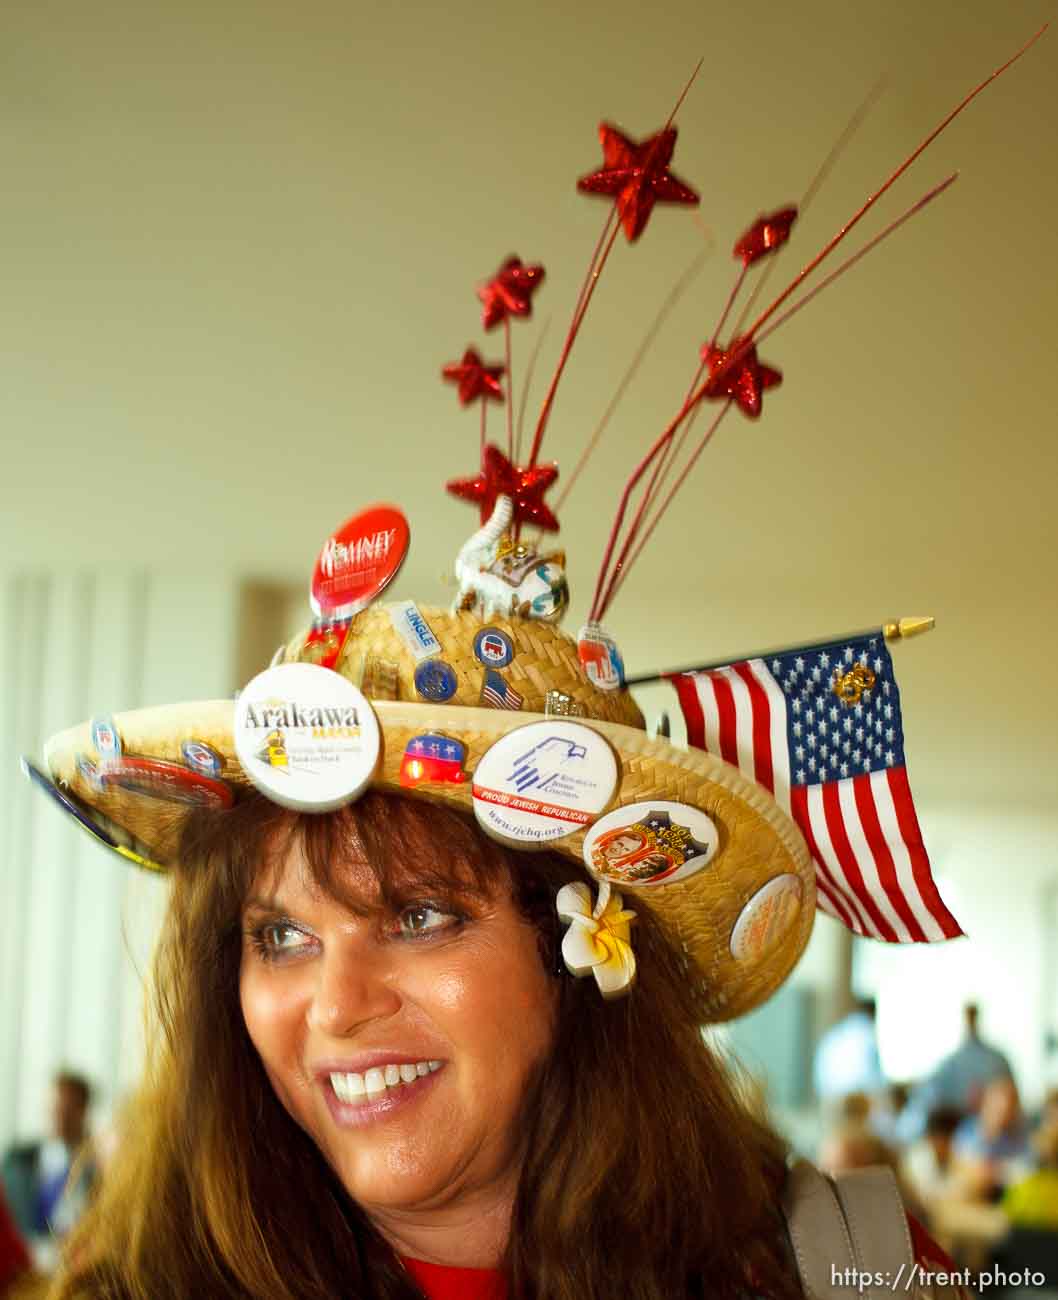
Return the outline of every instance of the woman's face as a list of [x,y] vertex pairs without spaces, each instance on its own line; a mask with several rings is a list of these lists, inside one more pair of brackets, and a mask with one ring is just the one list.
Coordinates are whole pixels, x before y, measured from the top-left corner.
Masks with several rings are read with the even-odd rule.
[[457,1204],[461,1197],[513,1189],[520,1164],[518,1118],[529,1075],[551,1046],[556,985],[540,962],[536,932],[519,915],[506,891],[453,907],[425,896],[395,915],[383,909],[372,873],[364,862],[349,862],[341,883],[366,906],[355,911],[316,888],[296,847],[277,871],[261,872],[244,906],[240,993],[244,1021],[278,1098],[331,1164],[348,1192],[369,1214],[421,1210]]

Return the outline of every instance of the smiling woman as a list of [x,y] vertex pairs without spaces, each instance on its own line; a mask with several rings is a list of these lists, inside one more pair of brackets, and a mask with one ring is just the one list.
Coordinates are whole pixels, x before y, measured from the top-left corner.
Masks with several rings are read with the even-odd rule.
[[[374,802],[411,836],[398,850],[410,856],[406,879],[376,876],[350,818],[312,827],[317,834],[288,836],[278,859],[260,871],[245,909],[239,997],[247,1030],[280,1102],[316,1144],[351,1196],[411,1256],[429,1251],[435,1230],[416,1221],[417,1210],[460,1205],[461,1250],[471,1257],[483,1247],[500,1253],[522,1153],[519,1118],[529,1079],[550,1048],[557,989],[540,960],[536,935],[502,883],[465,879],[467,845],[449,846],[451,876],[428,866],[437,835],[425,835],[425,811],[377,796],[355,819],[366,828]],[[321,855],[319,830],[347,832]]]
[[75,1246],[63,1296],[415,1297],[438,1275],[458,1278],[459,1295],[508,1280],[511,1294],[579,1298],[604,1294],[615,1278],[631,1296],[741,1295],[752,1279],[770,1296],[799,1295],[776,1197],[784,1174],[781,1143],[745,1110],[699,1034],[705,1008],[662,924],[644,907],[634,925],[640,975],[635,997],[604,1002],[593,982],[561,975],[555,889],[583,878],[576,865],[554,853],[517,854],[482,836],[458,814],[399,796],[372,793],[337,813],[297,816],[255,795],[229,812],[199,814],[188,826],[157,966],[155,1007],[161,1031],[139,1114],[140,1141],[129,1148]]
[[[732,406],[754,420],[782,376],[756,350],[830,280],[801,285],[998,71],[978,83],[904,158],[748,326],[753,302],[798,213],[789,205],[758,217],[732,247],[740,269],[704,344],[695,332],[694,376],[675,410],[628,421],[639,430],[578,637],[557,629],[570,600],[565,556],[529,536],[559,529],[545,496],[559,470],[539,455],[561,377],[616,240],[638,242],[657,205],[695,206],[698,192],[670,168],[688,82],[661,129],[638,135],[601,123],[602,165],[577,181],[582,192],[611,199],[524,457],[513,421],[511,318],[529,318],[544,267],[511,255],[479,290],[485,330],[503,324],[504,365],[487,363],[472,346],[442,373],[482,408],[468,475],[446,485],[479,516],[455,561],[459,591],[451,608],[376,600],[400,570],[411,533],[396,506],[374,505],[344,521],[323,544],[309,590],[315,621],[232,699],[191,702],[95,718],[51,738],[36,781],[102,843],[138,865],[172,873],[172,890],[155,966],[152,1052],[130,1141],[73,1241],[52,1300],[402,1300],[482,1297],[492,1300],[776,1300],[857,1292],[870,1279],[906,1278],[915,1297],[965,1294],[932,1278],[945,1262],[907,1219],[891,1176],[832,1182],[788,1155],[703,1040],[702,1027],[749,1013],[782,986],[806,948],[817,905],[856,933],[893,942],[941,941],[961,934],[932,878],[908,784],[897,688],[886,644],[933,621],[899,620],[857,635],[676,674],[691,750],[648,734],[616,641],[602,622],[680,484]],[[712,597],[730,580],[741,601],[782,586],[784,554],[804,569],[791,511],[742,501],[724,527],[710,486],[665,570],[679,596],[670,619],[651,598],[638,612],[645,648],[707,600],[715,630],[725,626]],[[864,564],[864,592],[893,557],[891,504],[856,516],[878,531],[884,564]],[[950,177],[835,266],[836,278],[947,189]],[[487,401],[506,404],[506,450],[487,440]],[[366,476],[383,435],[342,442]],[[756,564],[741,542],[749,519],[771,551]],[[697,547],[712,557],[700,582],[689,557]],[[686,446],[692,422],[706,408],[714,413]],[[610,416],[590,436],[572,483]],[[844,364],[827,356],[827,387]],[[848,441],[840,426],[825,454]]]

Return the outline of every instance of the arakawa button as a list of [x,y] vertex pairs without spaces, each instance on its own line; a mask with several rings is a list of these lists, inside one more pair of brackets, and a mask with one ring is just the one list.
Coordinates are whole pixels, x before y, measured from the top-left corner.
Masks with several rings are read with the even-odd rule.
[[349,618],[371,603],[397,574],[407,553],[410,537],[408,521],[396,506],[380,504],[368,508],[346,521],[325,543],[318,557],[311,582],[310,603],[317,616],[338,619]]
[[366,698],[352,683],[333,671],[312,664],[292,663],[269,668],[250,681],[235,703],[234,738],[237,757],[251,780],[270,799],[285,806],[304,811],[327,811],[353,801],[369,783],[379,758],[380,734],[377,720]]

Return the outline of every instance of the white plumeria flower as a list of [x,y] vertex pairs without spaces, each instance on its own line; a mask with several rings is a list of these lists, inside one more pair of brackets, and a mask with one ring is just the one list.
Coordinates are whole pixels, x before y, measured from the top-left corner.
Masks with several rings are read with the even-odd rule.
[[630,943],[630,924],[637,914],[633,910],[624,909],[621,894],[611,891],[609,881],[600,881],[598,898],[593,909],[591,890],[586,883],[578,881],[564,886],[557,892],[556,905],[559,916],[570,924],[562,943],[562,956],[568,970],[577,978],[593,973],[600,991],[606,999],[621,996],[631,990],[636,970],[635,958]]

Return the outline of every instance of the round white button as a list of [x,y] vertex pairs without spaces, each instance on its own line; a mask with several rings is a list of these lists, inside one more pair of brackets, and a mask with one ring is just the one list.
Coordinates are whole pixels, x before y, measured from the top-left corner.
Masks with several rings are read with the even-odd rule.
[[483,830],[498,839],[521,847],[542,846],[588,826],[612,799],[618,780],[618,762],[608,742],[597,732],[585,725],[555,718],[517,728],[500,739],[484,754],[475,771],[472,790],[474,813]]
[[378,722],[365,696],[340,674],[316,665],[299,663],[271,667],[252,679],[235,703],[234,738],[237,757],[252,782],[273,801],[297,810],[320,812],[336,808],[355,799],[369,783],[379,758],[380,736]]
[[760,888],[744,906],[733,928],[730,941],[730,951],[737,961],[759,960],[787,933],[797,916],[801,906],[802,886],[800,879],[791,872],[773,878]]

